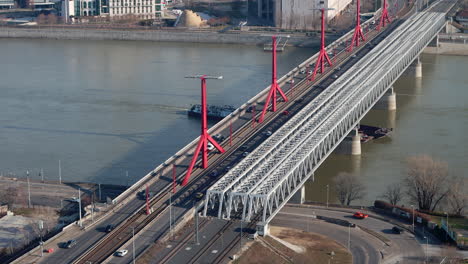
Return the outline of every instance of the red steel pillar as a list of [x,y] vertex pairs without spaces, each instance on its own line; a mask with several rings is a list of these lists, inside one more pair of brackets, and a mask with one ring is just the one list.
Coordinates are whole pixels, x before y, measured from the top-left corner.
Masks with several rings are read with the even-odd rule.
[[325,14],[325,10],[323,7],[321,10],[320,8],[321,14],[321,46],[319,55],[316,62],[311,80],[311,81],[315,80],[315,77],[319,66],[320,64],[320,73],[324,73],[325,61],[328,62],[329,66],[333,66],[332,65],[331,61],[326,51],[325,46],[325,17],[324,12]]
[[201,108],[202,106],[201,113],[202,120],[201,127],[201,133],[198,144],[194,153],[186,175],[182,183],[182,186],[185,186],[188,182],[190,178],[193,168],[201,151],[202,157],[202,166],[205,170],[208,166],[208,151],[207,146],[208,142],[212,143],[214,147],[222,153],[226,152],[208,133],[207,117],[206,88],[206,80],[207,76],[203,75],[199,77],[201,80]]
[[353,37],[351,43],[351,44],[348,49],[348,51],[352,51],[353,47],[353,45],[354,43],[356,47],[359,46],[359,39],[362,39],[360,40],[365,41],[365,37],[364,37],[360,23],[360,0],[357,0],[357,10],[356,21],[356,25]]
[[277,95],[276,93],[279,92],[281,96],[284,100],[287,103],[288,99],[283,91],[282,91],[277,82],[277,64],[276,49],[277,45],[276,40],[276,36],[272,36],[272,83],[270,87],[270,90],[264,105],[262,113],[259,120],[259,123],[263,122],[264,116],[265,115],[268,108],[269,108],[270,100],[272,100],[272,111],[274,112],[276,111]]
[[378,32],[382,26],[385,27],[385,22],[386,20],[389,24],[390,23],[390,19],[389,18],[387,6],[388,6],[387,1],[388,0],[383,0],[382,14],[381,15],[379,24],[377,28]]

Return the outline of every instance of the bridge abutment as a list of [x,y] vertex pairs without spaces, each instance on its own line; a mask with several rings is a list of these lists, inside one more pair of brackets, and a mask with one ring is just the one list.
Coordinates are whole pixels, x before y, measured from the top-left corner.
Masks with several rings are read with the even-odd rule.
[[359,133],[357,128],[355,128],[340,144],[336,149],[336,153],[338,154],[351,155],[361,155],[361,137]]
[[396,94],[394,93],[394,89],[392,85],[387,91],[376,104],[375,103],[374,109],[383,110],[396,110]]

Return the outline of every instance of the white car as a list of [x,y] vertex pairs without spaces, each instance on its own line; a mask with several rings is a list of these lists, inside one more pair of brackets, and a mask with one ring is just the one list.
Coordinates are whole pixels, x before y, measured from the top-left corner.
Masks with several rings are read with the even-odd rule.
[[128,250],[124,249],[122,249],[117,251],[116,250],[115,255],[121,257],[125,256],[128,252]]
[[272,132],[268,130],[269,131],[265,131],[264,134],[264,135],[269,136],[273,135],[272,134]]
[[215,148],[213,144],[209,142],[208,141],[207,148],[209,151],[210,151],[214,149]]

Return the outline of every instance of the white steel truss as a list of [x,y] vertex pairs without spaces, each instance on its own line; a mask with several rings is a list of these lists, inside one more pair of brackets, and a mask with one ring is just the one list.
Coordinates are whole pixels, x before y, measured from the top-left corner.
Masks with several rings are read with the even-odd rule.
[[[330,100],[339,95],[344,96],[345,87],[351,87],[350,82],[354,80],[354,75],[362,69],[369,69],[373,67],[366,67],[374,60],[367,60],[364,65],[362,64],[354,66],[342,76],[334,82],[333,86],[324,91],[292,118],[246,158],[232,169],[208,190],[206,202],[211,201],[221,201],[220,205],[223,203],[228,204],[228,200],[227,193],[240,185],[245,186],[240,188],[248,188],[246,185],[258,183],[261,176],[257,174],[259,168],[258,164],[261,164],[275,154],[276,160],[286,157],[285,153],[290,153],[293,148],[299,145],[301,140],[297,141],[298,137],[304,139],[304,131],[310,132],[310,129],[304,130],[305,123],[309,127],[311,123],[316,124],[317,118],[313,118],[316,112],[320,110],[330,113],[333,107],[327,104]],[[267,175],[269,171],[272,171],[278,162],[272,161],[268,163],[271,169],[263,170],[262,176]],[[218,211],[218,217],[221,217],[221,205]],[[393,34],[399,35],[405,33],[397,31]],[[286,152],[281,147],[287,147]],[[290,144],[292,140],[296,144]],[[252,175],[258,175],[253,178]],[[323,106],[327,106],[326,110]],[[296,132],[301,129],[299,133]]]
[[368,54],[297,114],[246,159],[241,162],[212,187],[208,191],[205,203],[205,215],[209,207],[219,206],[218,217],[230,217],[231,212],[243,208],[242,218],[248,221],[253,214],[263,208],[263,221],[267,223],[286,202],[313,173],[316,169],[350,131],[357,125],[359,121],[438,32],[444,23],[444,15],[439,13],[419,13],[410,18],[378,45]]

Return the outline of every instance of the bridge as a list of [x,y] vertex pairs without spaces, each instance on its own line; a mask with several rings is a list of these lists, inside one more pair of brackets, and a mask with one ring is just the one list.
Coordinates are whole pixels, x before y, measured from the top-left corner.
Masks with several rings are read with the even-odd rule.
[[256,213],[261,212],[261,226],[265,227],[284,205],[303,185],[320,165],[344,139],[358,126],[360,121],[365,115],[391,87],[398,78],[419,55],[445,25],[445,13],[430,11],[424,11],[410,17],[367,54],[314,99],[270,137],[223,177],[208,189],[204,210],[204,216],[211,209],[216,208],[218,218],[230,218],[234,213],[242,211],[241,217],[242,221],[250,221]]
[[[182,179],[197,143],[196,139],[148,174],[113,201],[115,214],[110,214],[101,219],[101,224],[118,224],[117,228],[108,235],[101,234],[91,228],[87,230],[82,239],[86,245],[81,246],[81,251],[67,251],[54,253],[61,261],[72,260],[76,263],[100,263],[109,257],[114,251],[131,238],[130,225],[138,233],[148,225],[160,222],[158,233],[166,235],[170,226],[164,224],[172,203],[186,204],[193,201],[195,192],[206,192],[203,208],[203,215],[227,219],[237,219],[255,224],[260,234],[267,234],[269,222],[295,193],[300,193],[304,183],[311,178],[318,167],[347,136],[354,131],[365,114],[380,100],[394,96],[391,86],[398,78],[418,57],[424,48],[434,39],[445,24],[445,13],[454,5],[454,1],[444,0],[432,4],[429,10],[412,14],[404,19],[399,19],[380,31],[370,30],[372,19],[363,23],[366,41],[352,52],[346,52],[347,44],[354,34],[350,32],[327,47],[327,52],[338,51],[331,61],[340,68],[330,69],[317,76],[317,80],[309,83],[307,72],[318,56],[311,57],[278,80],[291,101],[287,103],[279,103],[277,113],[268,112],[263,123],[258,124],[250,118],[249,108],[263,103],[267,96],[269,87],[262,91],[209,130],[211,134],[221,133],[226,136],[232,133],[232,138],[221,143],[227,152],[223,154],[211,152],[209,156],[210,167],[205,170],[197,167],[192,174],[192,179],[187,186],[177,186],[175,192],[170,192],[173,188],[172,178]],[[154,210],[147,216],[146,205],[134,195],[146,187],[157,193],[148,206]],[[190,210],[186,207],[174,213],[174,218],[184,215]],[[265,131],[273,131],[272,136],[265,136]],[[288,115],[280,114],[286,110],[292,114]]]

